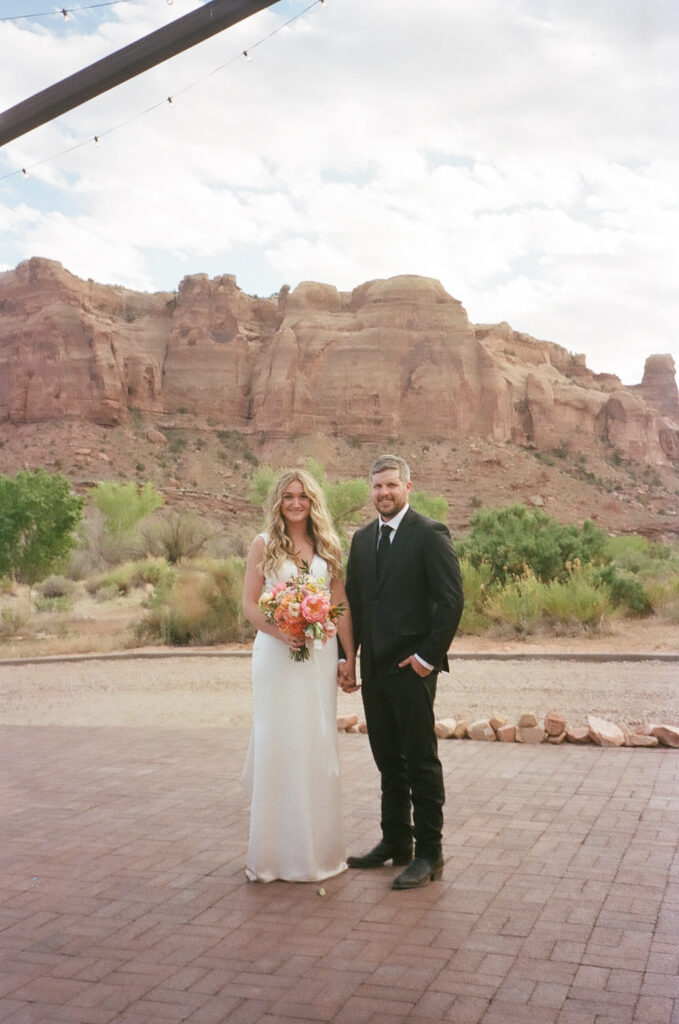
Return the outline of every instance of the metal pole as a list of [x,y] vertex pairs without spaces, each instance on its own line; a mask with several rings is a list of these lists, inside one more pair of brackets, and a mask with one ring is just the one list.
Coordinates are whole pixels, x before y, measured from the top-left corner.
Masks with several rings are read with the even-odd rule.
[[25,133],[210,37],[278,1],[276,0],[211,0],[198,9],[155,31],[19,103],[0,114],[0,147]]

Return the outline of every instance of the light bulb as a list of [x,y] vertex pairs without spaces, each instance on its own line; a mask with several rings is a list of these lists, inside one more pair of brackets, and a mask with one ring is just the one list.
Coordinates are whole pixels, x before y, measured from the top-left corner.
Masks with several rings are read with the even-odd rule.
[[244,56],[245,60],[249,62],[251,59],[247,51],[245,50],[244,50],[242,55]]

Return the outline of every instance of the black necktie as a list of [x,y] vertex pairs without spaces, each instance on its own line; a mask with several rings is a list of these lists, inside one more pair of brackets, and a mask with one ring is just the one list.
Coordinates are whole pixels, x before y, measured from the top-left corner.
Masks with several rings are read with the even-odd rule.
[[381,575],[389,552],[390,544],[390,536],[393,528],[384,522],[381,527],[379,540],[376,553],[377,563],[377,573],[378,579]]

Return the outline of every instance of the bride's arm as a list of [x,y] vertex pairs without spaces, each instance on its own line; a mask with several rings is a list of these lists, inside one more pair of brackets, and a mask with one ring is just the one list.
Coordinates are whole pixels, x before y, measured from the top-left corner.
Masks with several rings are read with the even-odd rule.
[[255,628],[274,637],[290,647],[299,647],[299,641],[282,633],[275,624],[267,622],[260,608],[258,603],[264,587],[264,575],[260,567],[264,553],[265,541],[261,536],[257,536],[251,545],[247,560],[243,589],[242,606],[244,614]]
[[331,584],[331,600],[334,605],[344,603],[345,611],[337,621],[338,635],[346,659],[344,670],[340,674],[342,680],[341,685],[346,692],[352,692],[357,689],[355,672],[356,668],[356,661],[351,614],[343,581],[334,577]]

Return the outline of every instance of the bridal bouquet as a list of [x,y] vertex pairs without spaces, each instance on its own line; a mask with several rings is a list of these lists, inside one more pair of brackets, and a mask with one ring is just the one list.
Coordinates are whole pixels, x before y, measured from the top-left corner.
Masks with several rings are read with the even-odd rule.
[[336,620],[344,613],[344,604],[331,605],[329,597],[323,586],[323,580],[310,577],[308,564],[303,562],[301,572],[284,583],[280,582],[260,595],[259,606],[267,621],[278,626],[282,633],[305,641],[303,646],[290,650],[290,659],[299,662],[307,661],[310,656],[307,641],[312,641],[315,648],[319,650],[326,641],[337,634]]

